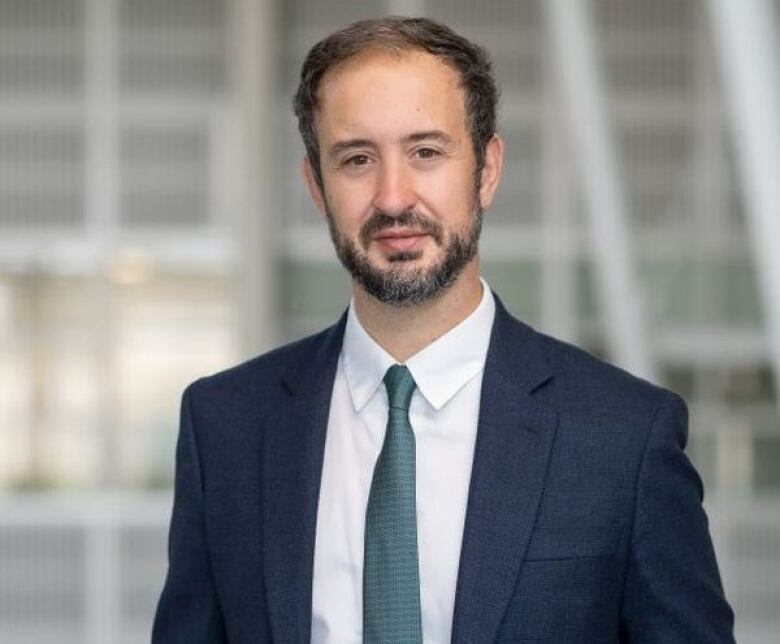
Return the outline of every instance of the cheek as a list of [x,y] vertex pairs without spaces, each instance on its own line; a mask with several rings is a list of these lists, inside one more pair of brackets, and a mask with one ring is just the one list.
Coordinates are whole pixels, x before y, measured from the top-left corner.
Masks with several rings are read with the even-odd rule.
[[337,228],[344,237],[349,238],[356,239],[359,235],[362,226],[371,211],[359,206],[355,199],[342,197],[329,199],[328,205]]
[[471,186],[464,184],[463,178],[457,180],[449,181],[440,186],[436,186],[436,190],[427,190],[425,201],[428,208],[440,221],[444,226],[459,226],[471,217],[473,200]]
[[331,212],[338,222],[343,226],[348,226],[350,221],[355,219],[358,208],[359,199],[358,194],[354,191],[345,190],[337,184],[329,186],[326,190],[326,203]]
[[420,177],[419,193],[423,201],[427,201],[437,215],[446,219],[451,219],[468,213],[472,210],[473,196],[473,173],[466,163],[456,162],[438,172],[433,172]]

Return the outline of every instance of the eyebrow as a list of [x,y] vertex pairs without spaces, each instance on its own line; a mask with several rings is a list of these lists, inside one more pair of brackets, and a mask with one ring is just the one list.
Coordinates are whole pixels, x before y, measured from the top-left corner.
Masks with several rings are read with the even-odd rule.
[[368,139],[355,138],[335,142],[330,148],[328,154],[329,157],[333,158],[341,153],[352,149],[363,148],[369,148],[374,149],[377,147],[375,143]]
[[[436,141],[443,145],[448,146],[454,145],[454,140],[447,134],[440,130],[428,130],[426,131],[415,132],[403,137],[402,143],[406,144],[424,141]],[[344,152],[355,149],[362,148],[377,149],[376,143],[370,139],[360,138],[354,138],[335,142],[329,149],[328,156],[333,158]]]
[[414,143],[424,141],[437,141],[444,145],[453,145],[455,140],[443,131],[439,130],[430,130],[428,131],[416,132],[404,137],[403,142],[406,143]]

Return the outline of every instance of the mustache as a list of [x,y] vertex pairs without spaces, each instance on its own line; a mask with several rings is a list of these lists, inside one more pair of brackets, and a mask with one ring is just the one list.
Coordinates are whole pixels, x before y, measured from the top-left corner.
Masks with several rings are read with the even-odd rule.
[[372,239],[378,232],[396,227],[401,228],[413,228],[429,235],[440,246],[443,242],[443,228],[439,223],[428,218],[413,210],[408,210],[396,215],[391,215],[382,211],[377,211],[362,225],[359,236],[362,246],[367,249]]

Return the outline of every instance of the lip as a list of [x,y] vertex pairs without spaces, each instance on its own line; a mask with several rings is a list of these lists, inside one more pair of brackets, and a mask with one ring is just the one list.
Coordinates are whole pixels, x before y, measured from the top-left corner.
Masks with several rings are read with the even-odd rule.
[[423,232],[402,229],[400,230],[386,230],[377,234],[374,239],[382,248],[388,251],[397,252],[409,251],[414,250],[423,243],[428,234]]

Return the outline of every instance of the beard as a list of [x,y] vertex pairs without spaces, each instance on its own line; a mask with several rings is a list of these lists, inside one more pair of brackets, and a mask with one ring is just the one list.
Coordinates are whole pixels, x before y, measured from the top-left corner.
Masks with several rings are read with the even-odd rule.
[[[357,283],[369,294],[381,302],[401,308],[429,301],[437,297],[453,284],[463,269],[477,254],[483,214],[476,193],[472,201],[473,218],[468,229],[463,233],[447,231],[439,223],[411,210],[393,216],[377,210],[361,227],[358,237],[362,251],[353,240],[346,237],[338,230],[331,209],[326,207],[326,215],[331,236],[338,258]],[[394,227],[410,228],[428,234],[438,247],[443,249],[443,258],[427,268],[409,268],[407,264],[421,258],[423,251],[403,251],[392,254],[387,258],[391,265],[385,268],[374,265],[368,257],[367,252],[373,237],[377,232]]]

